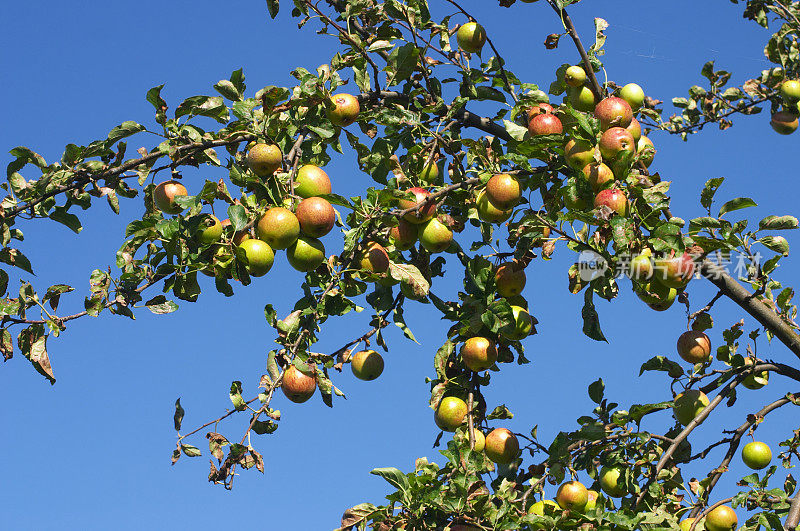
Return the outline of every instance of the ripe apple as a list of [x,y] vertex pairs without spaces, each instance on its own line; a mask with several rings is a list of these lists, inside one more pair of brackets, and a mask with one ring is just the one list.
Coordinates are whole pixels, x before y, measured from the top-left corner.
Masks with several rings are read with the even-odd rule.
[[447,226],[436,218],[429,221],[424,225],[419,233],[419,241],[424,248],[431,253],[435,253],[442,252],[449,248],[453,240],[453,233]]
[[526,116],[528,122],[534,117],[539,114],[546,114],[553,113],[553,107],[548,103],[537,103],[527,109]]
[[296,210],[296,215],[301,230],[305,235],[317,238],[323,237],[331,231],[335,223],[336,217],[336,213],[332,206],[326,199],[319,197],[309,197],[301,201]]
[[452,396],[448,396],[441,400],[438,407],[435,412],[434,419],[437,426],[444,431],[453,432],[463,423],[467,415],[467,405],[462,399]]
[[298,169],[295,180],[294,193],[302,198],[306,198],[323,195],[330,194],[332,190],[330,178],[322,168],[314,165],[304,165]]
[[642,136],[641,123],[634,117],[631,122],[626,128],[630,132],[633,137],[634,141],[637,142],[637,151],[638,149],[638,143]]
[[594,112],[596,105],[596,99],[594,93],[586,86],[585,86],[568,89],[567,93],[569,102],[577,110],[585,112]]
[[629,160],[634,154],[636,150],[636,144],[630,131],[622,127],[611,127],[602,133],[599,143],[599,147],[603,160],[610,163],[619,160]]
[[300,233],[300,225],[297,217],[288,209],[281,207],[273,207],[268,210],[259,220],[255,227],[256,233],[258,238],[266,242],[274,249],[285,249],[292,245],[297,239]]
[[198,226],[197,238],[200,243],[204,245],[208,245],[219,241],[223,232],[223,226],[219,219],[209,213],[203,217]]
[[517,262],[504,262],[499,265],[495,272],[495,282],[498,293],[503,297],[508,298],[516,296],[520,294],[524,288],[526,283],[526,275],[523,266]]
[[512,305],[511,307],[514,320],[514,325],[508,325],[499,332],[506,338],[512,340],[521,340],[530,335],[533,327],[533,320],[527,310],[519,306]]
[[594,191],[597,192],[602,189],[607,187],[614,182],[615,178],[613,171],[605,163],[591,162],[582,168],[582,173],[587,180]]
[[798,118],[797,114],[783,110],[784,111],[779,111],[773,114],[771,120],[771,126],[776,132],[782,135],[788,135],[793,133],[798,127]]
[[484,190],[480,192],[477,198],[476,203],[479,218],[485,222],[500,224],[510,218],[513,212],[513,208],[505,210],[499,208],[490,201]]
[[351,368],[354,375],[359,379],[366,381],[371,381],[377,379],[382,373],[384,369],[384,361],[381,355],[377,352],[373,350],[363,350],[354,354],[351,360]]
[[480,52],[486,41],[487,36],[483,27],[479,24],[475,22],[469,22],[460,26],[456,36],[459,47],[464,51],[470,53],[476,53]]
[[[402,218],[410,223],[415,224],[421,224],[425,223],[434,217],[437,207],[435,200],[427,203],[416,211],[406,213]],[[403,210],[413,208],[423,203],[431,193],[425,188],[415,187],[408,190],[407,194],[413,195],[414,199],[402,199],[398,201],[399,207]]]
[[366,246],[359,263],[361,269],[369,272],[370,273],[384,273],[389,269],[390,263],[389,257],[384,247],[376,242],[371,242]]
[[653,142],[647,136],[641,136],[637,142],[637,152],[640,153],[640,157],[639,161],[647,168],[652,164],[655,154],[655,150]]
[[397,225],[390,229],[390,238],[396,249],[401,251],[409,249],[414,246],[418,238],[418,226],[400,218]]
[[291,401],[297,403],[302,403],[308,400],[314,393],[316,389],[316,379],[313,373],[307,374],[293,365],[285,370],[283,376],[281,384],[281,388],[285,396]]
[[558,488],[556,496],[556,501],[561,508],[573,510],[579,512],[583,512],[588,501],[588,491],[584,485],[577,481],[570,481],[563,484]]
[[564,145],[565,157],[568,165],[574,169],[580,171],[588,164],[594,161],[594,153],[595,147],[590,143],[584,140],[578,139],[579,140],[571,139]]
[[[768,384],[769,376],[769,371],[762,371],[759,373],[753,373],[748,376],[742,381],[742,384],[746,389],[757,390],[762,388]],[[745,366],[752,365],[755,363],[752,357],[746,357],[744,360]]]
[[582,86],[585,82],[587,78],[586,73],[582,67],[576,65],[572,65],[566,69],[564,77],[564,81],[568,86],[573,87],[578,87]]
[[272,176],[281,166],[283,156],[280,149],[277,145],[273,144],[257,143],[247,152],[246,161],[248,166],[257,176],[262,177]]
[[157,208],[167,214],[177,214],[183,211],[183,208],[175,202],[175,198],[179,196],[188,196],[186,188],[180,182],[173,180],[163,182],[156,186],[153,192],[153,199]]
[[680,335],[677,341],[677,352],[682,359],[693,364],[702,363],[709,360],[711,345],[710,340],[706,334],[701,331],[690,330],[685,332]]
[[600,121],[601,129],[604,131],[613,127],[627,128],[633,120],[633,113],[630,105],[622,98],[612,96],[604,99],[596,105],[594,113],[595,117]]
[[641,253],[640,253],[631,259],[630,266],[629,277],[640,282],[648,280],[652,276],[654,266],[652,258],[652,251],[648,248],[644,248]]
[[620,478],[624,475],[624,469],[619,466],[604,467],[600,470],[599,478],[601,489],[610,496],[615,497],[621,497],[626,496],[627,492]]
[[606,206],[621,216],[627,216],[629,206],[627,198],[625,194],[622,190],[615,188],[608,189],[600,190],[595,197],[594,202],[594,206],[596,207]]
[[706,515],[705,524],[706,531],[735,531],[738,525],[738,519],[735,512],[729,507],[721,504]]
[[763,442],[753,441],[744,446],[741,453],[742,459],[746,466],[755,470],[760,470],[766,467],[770,464],[772,457],[772,453],[770,447]]
[[559,134],[563,133],[563,126],[561,120],[553,114],[538,114],[531,119],[528,124],[528,129],[530,134],[536,136],[540,135]]
[[266,274],[272,267],[274,260],[274,253],[271,247],[264,241],[257,239],[247,239],[238,246],[236,252],[237,259],[245,265],[250,276],[256,277],[260,277]]
[[685,252],[681,255],[658,258],[655,262],[655,280],[666,286],[678,289],[684,288],[692,278],[695,270],[695,265],[694,260],[691,254]]
[[486,194],[489,200],[496,206],[501,209],[513,208],[520,200],[522,191],[519,183],[516,178],[506,173],[492,175],[486,185]]
[[681,425],[686,426],[700,414],[709,404],[709,399],[703,392],[695,389],[689,389],[677,395],[674,401],[673,412],[676,418]]
[[495,463],[500,464],[507,464],[513,461],[519,455],[519,443],[515,435],[509,430],[505,428],[496,428],[486,436],[484,452],[489,459]]
[[324,246],[320,240],[303,235],[301,235],[294,244],[287,248],[286,253],[287,259],[292,267],[297,270],[303,272],[308,272],[312,271],[322,264],[325,258],[325,251]]
[[634,113],[636,112],[644,105],[645,95],[642,87],[635,83],[627,83],[620,91],[620,97],[628,103]]
[[360,110],[360,105],[358,100],[355,96],[345,93],[331,96],[330,100],[334,107],[330,108],[326,107],[326,115],[333,125],[341,127],[345,127],[355,122],[358,117]]
[[461,350],[461,356],[466,366],[475,373],[489,369],[495,362],[498,356],[498,352],[494,342],[489,339],[482,337],[473,337],[466,340]]
[[800,81],[796,80],[786,80],[781,84],[780,91],[781,95],[784,100],[788,103],[797,103],[800,99]]

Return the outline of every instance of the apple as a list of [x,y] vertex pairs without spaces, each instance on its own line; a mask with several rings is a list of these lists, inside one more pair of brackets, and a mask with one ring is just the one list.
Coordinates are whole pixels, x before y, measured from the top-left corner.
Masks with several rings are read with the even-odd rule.
[[381,355],[377,352],[373,350],[364,350],[356,353],[351,359],[351,369],[356,378],[366,381],[371,381],[377,379],[382,373],[384,369],[384,361]]
[[257,176],[262,177],[272,176],[281,166],[283,156],[279,147],[275,144],[257,143],[247,152],[246,161],[248,166]]
[[779,111],[773,114],[771,118],[771,126],[776,132],[782,135],[788,135],[793,133],[798,127],[798,118],[797,114],[783,110],[784,111]]
[[[769,376],[769,371],[762,371],[759,373],[753,373],[749,375],[742,381],[742,384],[746,389],[757,390],[762,388],[768,384]],[[744,360],[745,366],[752,365],[756,362],[750,357],[746,357]]]
[[760,470],[766,467],[770,464],[772,457],[772,453],[770,447],[765,443],[756,441],[752,441],[744,446],[741,453],[742,459],[746,466],[755,470]]
[[599,496],[598,492],[591,489],[587,491],[588,495],[588,499],[587,503],[584,508],[584,512],[590,511],[596,507]]
[[575,109],[585,112],[594,112],[596,105],[596,99],[594,93],[586,86],[585,86],[568,89],[567,96],[570,103]]
[[480,192],[477,198],[476,203],[479,218],[484,222],[495,223],[501,223],[510,218],[513,212],[513,208],[505,210],[498,207],[490,201],[484,190]]
[[709,399],[703,392],[695,389],[689,389],[677,395],[674,401],[673,412],[676,418],[681,425],[686,426],[699,415],[709,404]]
[[173,180],[163,182],[156,186],[153,192],[153,199],[156,207],[163,212],[167,214],[177,214],[185,210],[174,201],[177,196],[188,196],[187,190],[180,182]]
[[197,231],[197,238],[200,243],[204,245],[208,245],[219,241],[223,232],[223,226],[219,219],[210,214],[206,214],[200,222]]
[[624,85],[620,91],[620,97],[628,103],[634,113],[638,111],[644,103],[645,99],[645,95],[642,87],[635,83],[629,83]]
[[668,287],[679,289],[684,288],[692,278],[695,270],[694,257],[690,254],[685,252],[681,255],[658,258],[655,262],[655,269],[656,273],[654,277],[657,281]]
[[[695,518],[687,518],[682,520],[679,525],[680,531],[690,531],[691,527],[695,520]],[[693,529],[696,531],[703,531],[704,527],[703,524],[699,524]]]
[[512,305],[511,308],[514,321],[514,325],[508,325],[500,331],[501,335],[506,338],[512,340],[520,340],[530,335],[533,327],[533,320],[527,310],[519,306]]
[[274,253],[271,247],[264,241],[257,239],[247,239],[238,245],[236,252],[237,259],[245,265],[250,276],[256,277],[260,277],[266,274],[272,267],[274,260]]
[[285,396],[291,401],[297,403],[302,403],[307,401],[314,393],[316,389],[316,379],[313,373],[308,375],[293,365],[284,371],[281,384],[281,388]]
[[436,218],[429,221],[424,225],[419,233],[419,240],[422,246],[431,253],[443,252],[449,248],[453,241],[453,233],[447,226]]
[[579,512],[583,512],[588,501],[588,491],[584,485],[577,481],[570,481],[562,484],[558,489],[556,496],[556,501],[561,508],[573,510]]
[[571,139],[564,145],[565,157],[568,165],[574,169],[580,171],[587,165],[594,161],[594,154],[595,146],[585,140],[577,139]]
[[526,274],[522,265],[517,262],[504,262],[499,265],[495,271],[495,282],[498,293],[503,297],[507,298],[514,297],[520,294],[524,288],[526,283]]
[[336,217],[336,213],[332,206],[326,199],[319,197],[309,197],[301,201],[296,210],[296,215],[301,230],[305,235],[317,238],[323,237],[331,231],[335,223]]
[[613,171],[605,163],[591,162],[582,168],[582,173],[589,183],[595,192],[607,187],[614,182],[615,177]]
[[469,22],[460,26],[457,32],[456,36],[459,47],[464,51],[470,53],[476,53],[480,52],[486,41],[487,36],[483,27],[476,22]]
[[540,135],[559,134],[563,133],[563,126],[561,120],[553,114],[538,114],[531,119],[528,124],[528,129],[530,134],[536,136]]
[[674,301],[677,295],[677,290],[663,285],[652,278],[646,282],[638,284],[635,289],[636,294],[643,301],[649,305],[655,305],[659,307],[659,311],[669,308]]
[[300,197],[305,198],[330,194],[332,190],[330,178],[322,168],[314,165],[304,165],[298,169],[295,179],[294,193]]
[[384,273],[389,269],[390,261],[388,254],[383,246],[375,242],[371,242],[366,246],[359,263],[361,269],[373,273]]
[[706,334],[701,331],[690,330],[685,332],[680,335],[677,341],[677,352],[682,359],[692,364],[703,363],[709,360],[711,345],[710,340]]
[[414,196],[414,200],[406,199],[402,199],[398,201],[399,207],[403,210],[407,210],[416,207],[424,202],[425,205],[421,207],[416,211],[406,213],[403,217],[407,222],[414,224],[424,224],[435,216],[437,206],[434,200],[425,204],[425,199],[432,194],[427,190],[419,187],[414,187],[405,192]]
[[636,151],[636,143],[631,132],[622,127],[611,127],[602,133],[599,143],[599,147],[603,160],[609,163],[619,160],[630,160]]
[[506,173],[492,175],[486,185],[486,194],[491,203],[501,209],[513,208],[520,200],[522,191],[519,183],[516,178]]
[[467,405],[462,399],[452,396],[448,396],[441,400],[435,412],[434,419],[437,426],[444,431],[453,432],[463,423],[467,415]]
[[780,87],[780,92],[783,99],[788,103],[796,103],[800,101],[800,81],[796,80],[785,80]]
[[735,512],[730,507],[723,505],[719,505],[712,510],[706,515],[705,524],[706,531],[735,531],[738,525],[738,519]]
[[418,226],[400,218],[397,225],[391,228],[389,234],[390,238],[396,249],[401,251],[409,249],[413,247],[418,238]]
[[308,272],[312,271],[322,264],[325,259],[325,251],[324,246],[320,240],[303,235],[301,235],[294,244],[287,248],[286,255],[290,265],[295,269],[302,272]]
[[498,352],[494,342],[489,339],[482,337],[473,337],[466,340],[461,350],[461,356],[466,366],[475,373],[489,369],[495,362],[498,356]]
[[548,114],[553,113],[553,107],[548,103],[537,103],[527,109],[526,115],[528,123],[534,116],[540,114]]
[[419,177],[421,182],[430,185],[436,184],[438,182],[441,170],[440,169],[441,161],[437,161],[433,160],[428,164],[423,167],[420,173]]
[[557,510],[561,510],[557,503],[551,500],[540,500],[531,505],[529,510],[529,514],[534,514],[540,516],[545,516],[545,507],[550,506]]
[[582,211],[587,209],[587,202],[580,196],[578,188],[574,185],[564,187],[561,191],[563,196],[564,204],[569,210],[575,210]]
[[637,151],[640,155],[639,161],[647,168],[652,164],[655,154],[655,150],[653,142],[647,136],[641,136],[637,142]]
[[472,450],[478,452],[483,452],[485,448],[485,437],[484,433],[480,430],[476,428],[473,429],[475,441]]
[[326,115],[333,125],[341,127],[345,127],[355,122],[360,112],[360,105],[358,100],[355,96],[345,93],[331,96],[330,101],[333,107],[326,107]]
[[651,278],[654,266],[652,258],[652,251],[648,248],[644,248],[641,253],[632,258],[630,264],[629,277],[640,282]]
[[258,221],[255,228],[257,237],[266,242],[274,249],[285,249],[292,245],[297,239],[300,233],[300,225],[297,217],[288,209],[281,207],[272,207]]
[[633,120],[633,113],[630,105],[622,98],[612,96],[604,99],[596,105],[594,113],[595,117],[600,121],[601,129],[604,131],[613,127],[627,128]]
[[496,428],[489,433],[485,438],[485,446],[484,451],[487,457],[496,464],[509,464],[519,455],[519,443],[517,438],[511,431],[506,428]]
[[626,216],[628,212],[629,206],[627,198],[625,194],[622,190],[615,188],[600,190],[595,197],[594,202],[594,206],[597,208],[603,206],[607,207],[621,216]]
[[641,123],[634,117],[631,122],[626,128],[631,134],[635,142],[637,142],[637,151],[638,149],[638,143],[642,136]]
[[624,476],[624,470],[621,466],[616,466],[604,467],[602,468],[599,474],[599,479],[602,491],[610,496],[615,497],[621,497],[626,496],[627,492],[620,477]]
[[582,67],[575,65],[567,68],[564,77],[564,81],[568,86],[573,87],[578,87],[582,86],[585,82],[587,78],[586,73]]

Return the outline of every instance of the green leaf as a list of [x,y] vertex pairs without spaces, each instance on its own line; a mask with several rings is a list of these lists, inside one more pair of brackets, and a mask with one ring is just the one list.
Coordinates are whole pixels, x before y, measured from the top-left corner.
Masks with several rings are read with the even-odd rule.
[[381,477],[393,486],[401,491],[405,494],[409,487],[408,479],[399,469],[392,467],[385,468],[379,468],[373,469],[370,473]]
[[784,237],[780,236],[767,236],[759,239],[758,241],[774,252],[777,252],[785,256],[787,256],[789,252],[789,246],[788,242]]
[[583,333],[588,337],[597,341],[603,341],[608,342],[604,336],[600,327],[599,318],[593,302],[593,295],[594,291],[591,289],[585,290],[584,305],[582,310],[583,324]]
[[270,15],[273,20],[277,15],[279,11],[279,0],[267,0],[267,7]]
[[527,128],[521,126],[515,123],[508,120],[503,120],[503,123],[506,130],[513,139],[517,141],[523,141],[528,131]]
[[591,400],[599,405],[602,402],[604,393],[605,386],[602,377],[589,385],[588,389],[588,393]]
[[228,216],[232,224],[235,231],[239,231],[243,229],[247,225],[248,221],[246,211],[244,207],[240,204],[233,204],[228,209]]
[[705,209],[709,210],[713,201],[714,196],[718,189],[724,181],[723,177],[709,179],[701,192],[700,203]]
[[677,378],[683,374],[683,368],[675,362],[663,356],[655,356],[646,362],[641,366],[639,375],[641,376],[645,371],[660,371],[667,372],[670,377]]
[[158,295],[145,303],[145,305],[153,314],[165,314],[174,312],[180,307],[173,301],[168,301],[164,295]]
[[200,450],[196,447],[188,444],[181,444],[181,449],[184,454],[188,457],[197,457],[202,455]]
[[386,86],[392,86],[408,79],[418,64],[420,51],[413,43],[408,43],[393,50],[387,59],[387,65],[384,70],[389,73],[389,81]]
[[185,411],[182,407],[180,403],[180,398],[178,398],[175,403],[174,424],[175,430],[179,432],[181,428],[182,421],[185,415]]
[[766,217],[759,222],[759,230],[790,230],[798,228],[798,220],[796,217],[788,215],[784,216],[776,216],[772,215]]
[[750,198],[740,197],[741,198],[736,198],[724,203],[720,209],[718,216],[719,217],[723,216],[725,213],[745,208],[758,206],[756,202]]
[[108,136],[107,141],[108,145],[112,145],[117,142],[117,141],[145,130],[144,126],[134,121],[125,121],[120,125],[111,130]]
[[512,419],[514,415],[505,405],[500,405],[495,407],[493,411],[487,415],[486,420],[504,419]]
[[49,217],[53,220],[63,224],[76,233],[80,233],[82,230],[82,226],[78,217],[68,212],[67,211],[66,207],[60,206],[54,208]]
[[232,82],[228,80],[221,80],[214,85],[214,89],[218,92],[224,97],[232,101],[240,101],[242,98],[242,96]]
[[229,397],[235,408],[240,411],[246,409],[246,404],[242,396],[242,385],[241,381],[232,381],[230,388]]

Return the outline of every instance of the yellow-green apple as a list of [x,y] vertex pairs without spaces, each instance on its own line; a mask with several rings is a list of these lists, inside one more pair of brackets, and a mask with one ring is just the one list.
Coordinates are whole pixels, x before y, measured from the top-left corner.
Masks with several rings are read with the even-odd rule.
[[330,178],[322,168],[314,165],[304,165],[298,169],[296,177],[294,190],[295,194],[302,198],[306,198],[311,197],[330,194],[332,190]]
[[266,242],[274,249],[285,249],[292,245],[297,239],[300,233],[300,225],[297,217],[288,209],[281,207],[273,207],[268,210],[259,220],[255,227],[256,233],[258,238]]
[[653,142],[647,136],[642,136],[638,139],[637,146],[637,151],[640,155],[639,161],[647,168],[652,164],[655,154],[655,150]]
[[738,525],[738,519],[736,513],[729,507],[725,505],[721,505],[716,507],[707,514],[705,520],[705,525],[706,531],[735,531]]
[[320,240],[309,236],[301,235],[294,244],[287,248],[286,253],[287,259],[290,265],[295,269],[302,272],[307,272],[312,271],[322,264],[325,258],[325,251],[324,246]]
[[695,389],[689,389],[677,395],[674,401],[673,412],[678,422],[684,426],[688,425],[694,419],[709,405],[709,399],[703,392]]
[[557,489],[556,500],[559,506],[563,509],[569,509],[579,512],[583,512],[588,501],[588,491],[584,485],[578,481],[570,481],[563,484]]
[[366,381],[374,380],[380,376],[384,369],[384,361],[381,355],[377,352],[373,350],[364,350],[355,353],[351,359],[351,368],[354,375],[359,379]]
[[434,419],[437,426],[444,431],[453,432],[463,423],[467,415],[467,404],[460,398],[452,396],[448,396],[441,400],[435,412]]
[[569,86],[574,87],[578,87],[582,86],[585,82],[587,78],[586,73],[582,67],[574,65],[567,68],[565,72],[564,78],[564,82]]
[[449,248],[453,240],[453,233],[447,226],[436,218],[433,218],[423,225],[419,234],[419,240],[422,246],[428,251],[432,253],[442,252]]
[[208,245],[219,241],[223,232],[223,226],[219,219],[210,214],[206,214],[200,222],[197,231],[197,239],[201,244]]
[[596,192],[611,185],[614,181],[615,177],[613,171],[605,163],[599,162],[591,162],[582,168],[582,173],[587,180],[594,191]]
[[496,464],[507,464],[514,460],[519,453],[519,443],[515,435],[509,430],[505,428],[496,428],[486,435],[484,451],[487,457]]
[[495,362],[498,356],[498,351],[493,341],[487,338],[481,337],[473,337],[466,340],[461,350],[461,357],[467,367],[474,372],[479,372],[489,369]]
[[272,267],[274,260],[274,253],[271,247],[264,241],[257,239],[247,239],[238,245],[236,252],[237,259],[245,265],[249,274],[254,277],[259,277],[265,275]]
[[504,327],[500,332],[505,338],[512,340],[520,340],[530,335],[533,327],[533,320],[527,310],[519,306],[511,305],[514,322]]
[[520,294],[524,288],[526,283],[526,275],[523,266],[517,262],[504,262],[499,265],[495,272],[495,282],[498,293],[503,297],[508,298],[516,296]]
[[599,479],[602,491],[610,496],[615,497],[620,497],[625,496],[627,492],[621,479],[624,475],[624,469],[619,466],[615,466],[605,467],[604,465],[599,474]]
[[249,149],[246,158],[247,165],[257,176],[266,177],[275,173],[275,171],[281,167],[282,155],[280,148],[274,144],[258,143]]
[[637,112],[642,106],[645,100],[645,95],[642,87],[635,83],[629,83],[624,85],[620,91],[620,97],[628,103],[633,112]]
[[593,112],[596,106],[596,98],[593,92],[585,86],[568,89],[567,93],[569,102],[577,110],[585,112]]
[[581,139],[571,139],[564,145],[565,157],[568,165],[574,169],[580,171],[588,164],[594,161],[594,153],[595,147],[590,143]]
[[477,198],[476,203],[479,218],[483,221],[491,223],[501,223],[510,218],[513,212],[513,208],[505,210],[499,208],[490,201],[484,190],[480,192]]
[[332,106],[326,108],[326,114],[331,123],[340,127],[345,127],[356,121],[360,112],[360,105],[358,100],[354,95],[343,93],[331,97],[330,99]]
[[767,467],[770,463],[772,458],[772,453],[770,447],[765,443],[758,441],[752,441],[744,446],[741,453],[742,459],[746,466],[755,470],[760,470]]
[[469,22],[460,26],[456,36],[459,47],[464,51],[470,53],[476,53],[480,51],[485,43],[487,37],[484,28],[479,24],[475,22]]

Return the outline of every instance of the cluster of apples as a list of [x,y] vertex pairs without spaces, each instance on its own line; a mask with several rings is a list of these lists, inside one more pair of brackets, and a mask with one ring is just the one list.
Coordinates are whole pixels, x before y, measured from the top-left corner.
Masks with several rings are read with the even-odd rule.
[[779,91],[783,101],[783,108],[772,115],[770,123],[773,129],[778,133],[784,135],[788,135],[794,133],[798,127],[798,115],[800,115],[800,81],[790,79],[782,82]]

